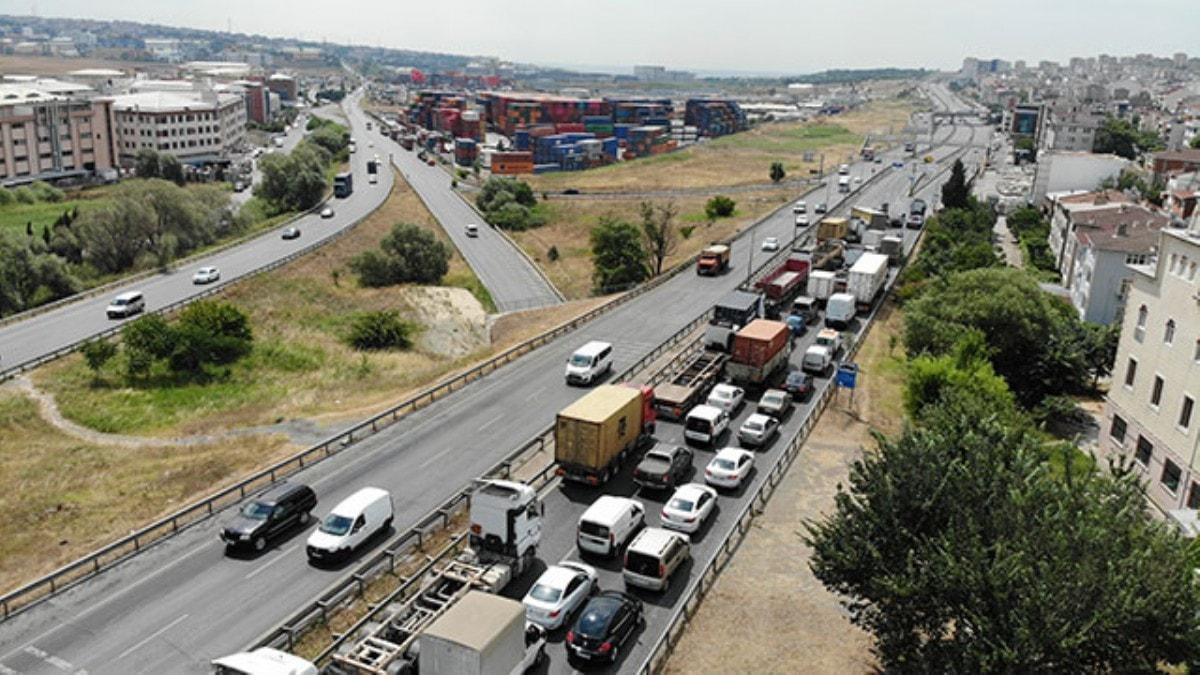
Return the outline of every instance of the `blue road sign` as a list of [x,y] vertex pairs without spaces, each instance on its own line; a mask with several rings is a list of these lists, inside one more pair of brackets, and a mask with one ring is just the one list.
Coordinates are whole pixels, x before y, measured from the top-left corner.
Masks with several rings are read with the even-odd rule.
[[840,387],[851,389],[855,389],[858,370],[857,364],[851,363],[844,363],[839,365],[836,377],[837,384]]

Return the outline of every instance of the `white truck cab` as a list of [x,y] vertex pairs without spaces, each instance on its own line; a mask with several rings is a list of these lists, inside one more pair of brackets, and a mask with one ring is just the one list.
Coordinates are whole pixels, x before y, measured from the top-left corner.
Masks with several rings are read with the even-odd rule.
[[857,311],[855,295],[847,293],[835,293],[829,297],[826,308],[825,325],[832,328],[842,329],[846,328],[856,315]]
[[472,495],[470,505],[470,544],[483,562],[495,559],[513,560],[515,567],[513,573],[516,577],[533,562],[543,525],[543,507],[534,488],[517,482],[500,480],[488,480]]
[[262,647],[250,652],[239,653],[216,659],[210,662],[214,675],[318,675],[318,670],[315,665],[301,658],[285,652],[270,648]]

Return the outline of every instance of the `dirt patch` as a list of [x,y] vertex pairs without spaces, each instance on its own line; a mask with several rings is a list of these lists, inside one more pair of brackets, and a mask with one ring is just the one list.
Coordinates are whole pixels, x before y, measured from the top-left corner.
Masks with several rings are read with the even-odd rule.
[[[808,567],[811,550],[803,541],[803,523],[822,517],[833,509],[837,486],[847,481],[849,464],[861,455],[862,447],[872,447],[871,429],[892,433],[900,429],[903,351],[892,339],[903,325],[899,312],[885,306],[857,358],[863,370],[853,406],[845,393],[831,402],[781,484],[688,626],[667,664],[667,673],[729,672],[729,644],[738,644],[738,671],[760,673],[871,673],[878,667],[871,653],[872,637],[851,624],[837,597],[825,589]],[[782,640],[780,626],[787,626]]]
[[480,304],[468,291],[458,288],[426,287],[409,288],[407,302],[413,309],[413,314],[424,327],[418,341],[421,349],[444,356],[455,358],[467,355],[488,347],[487,316]]

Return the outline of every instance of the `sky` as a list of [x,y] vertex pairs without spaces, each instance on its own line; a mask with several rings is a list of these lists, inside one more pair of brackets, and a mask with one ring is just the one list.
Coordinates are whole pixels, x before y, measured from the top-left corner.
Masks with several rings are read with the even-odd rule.
[[1075,55],[1200,52],[1200,0],[824,0],[483,0],[203,0],[0,0],[0,14],[119,19],[236,32],[469,55],[486,55],[523,63],[595,67],[614,72],[627,72],[636,64],[651,64],[706,73],[808,73],[832,68],[921,67],[956,70],[964,57],[1065,61]]

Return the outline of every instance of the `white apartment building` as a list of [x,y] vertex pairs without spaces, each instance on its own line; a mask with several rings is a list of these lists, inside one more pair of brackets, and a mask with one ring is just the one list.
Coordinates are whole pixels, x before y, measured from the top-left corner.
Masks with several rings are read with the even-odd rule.
[[184,91],[145,91],[114,97],[113,107],[118,133],[118,149],[121,162],[126,165],[131,164],[138,151],[147,148],[175,156],[185,163],[200,164],[223,161],[246,143],[246,111],[243,97],[235,94],[214,92],[208,89]]
[[1060,276],[1066,279],[1069,275],[1070,264],[1073,259],[1075,220],[1088,212],[1110,208],[1117,204],[1129,204],[1133,201],[1121,191],[1112,190],[1093,192],[1078,192],[1062,194],[1047,193],[1047,198],[1050,204],[1050,231],[1048,237],[1048,244],[1058,266]]
[[1192,220],[1189,229],[1163,229],[1157,259],[1153,264],[1130,266],[1133,273],[1113,375],[1113,384],[1107,398],[1101,435],[1101,452],[1108,456],[1126,456],[1145,479],[1148,499],[1162,510],[1200,507],[1200,420],[1195,409],[1200,391],[1200,215]]
[[1128,290],[1133,274],[1128,265],[1133,264],[1144,265],[1153,261],[1158,247],[1159,233],[1169,222],[1167,216],[1136,205],[1121,204],[1105,209],[1086,213],[1086,220],[1075,227],[1068,272],[1063,279],[1071,301],[1082,320],[1105,325],[1120,321],[1123,317]]

